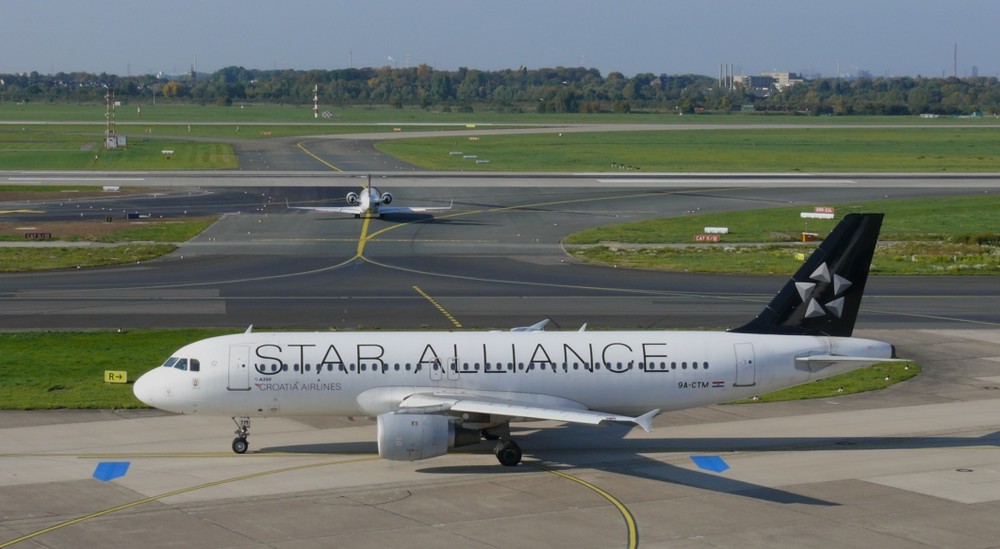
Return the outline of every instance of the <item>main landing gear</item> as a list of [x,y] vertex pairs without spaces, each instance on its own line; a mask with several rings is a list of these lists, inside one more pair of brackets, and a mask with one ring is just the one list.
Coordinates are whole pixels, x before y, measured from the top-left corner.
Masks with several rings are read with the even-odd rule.
[[249,448],[247,438],[249,436],[250,418],[248,417],[242,417],[238,418],[234,417],[232,418],[238,429],[235,431],[236,437],[233,441],[232,446],[233,451],[238,454],[244,454]]
[[500,464],[506,466],[515,466],[520,463],[522,456],[522,452],[519,446],[514,441],[508,440],[506,441],[499,441],[493,450]]
[[522,452],[519,446],[511,439],[509,423],[505,423],[494,427],[481,430],[482,437],[488,440],[496,440],[498,441],[493,451],[500,464],[506,466],[515,466],[519,464],[522,458]]

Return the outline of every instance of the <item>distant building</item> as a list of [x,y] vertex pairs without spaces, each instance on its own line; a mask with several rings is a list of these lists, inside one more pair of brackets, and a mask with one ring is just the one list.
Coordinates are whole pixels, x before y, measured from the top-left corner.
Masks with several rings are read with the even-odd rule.
[[762,72],[760,76],[770,77],[774,79],[774,87],[781,91],[796,84],[803,83],[804,79],[798,73],[784,72],[775,72]]
[[755,76],[739,75],[733,77],[734,84],[740,85],[752,91],[761,91],[766,92],[775,87],[776,83],[775,79],[770,76]]
[[765,96],[774,91],[781,91],[796,84],[804,82],[804,80],[799,74],[786,72],[762,72],[759,76],[739,75],[731,77],[734,85],[739,85],[748,91],[760,96]]

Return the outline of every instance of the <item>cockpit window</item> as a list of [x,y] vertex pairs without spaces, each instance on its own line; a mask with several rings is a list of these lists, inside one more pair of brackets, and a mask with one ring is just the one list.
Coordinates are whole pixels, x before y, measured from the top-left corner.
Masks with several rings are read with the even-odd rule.
[[200,370],[200,363],[198,359],[191,359],[175,357],[170,357],[161,367],[169,368],[173,368],[186,371],[199,372]]

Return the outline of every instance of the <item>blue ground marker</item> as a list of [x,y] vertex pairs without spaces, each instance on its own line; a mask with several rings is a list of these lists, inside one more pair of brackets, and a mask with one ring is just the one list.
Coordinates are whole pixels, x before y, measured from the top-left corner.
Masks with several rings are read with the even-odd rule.
[[106,482],[121,477],[125,476],[130,465],[130,462],[100,462],[97,466],[92,476],[97,479]]
[[719,456],[691,456],[691,460],[700,468],[706,470],[718,473],[722,473],[730,468],[728,464]]

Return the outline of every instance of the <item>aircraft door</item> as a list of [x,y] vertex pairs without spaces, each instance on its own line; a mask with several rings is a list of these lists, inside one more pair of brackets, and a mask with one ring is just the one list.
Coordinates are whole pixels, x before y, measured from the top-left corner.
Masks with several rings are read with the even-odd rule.
[[756,372],[755,359],[753,345],[750,343],[738,343],[734,345],[736,361],[736,379],[733,386],[752,386],[756,384]]
[[230,346],[230,352],[229,363],[228,386],[228,390],[250,390],[249,346]]
[[443,361],[437,360],[429,366],[430,379],[437,385],[441,385],[441,382],[458,382],[460,373],[458,359],[453,357]]

